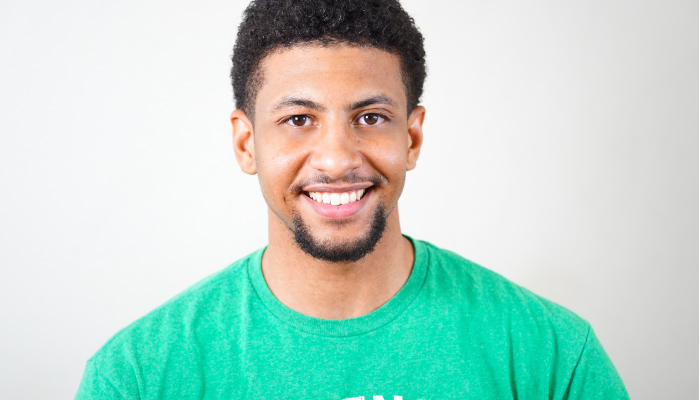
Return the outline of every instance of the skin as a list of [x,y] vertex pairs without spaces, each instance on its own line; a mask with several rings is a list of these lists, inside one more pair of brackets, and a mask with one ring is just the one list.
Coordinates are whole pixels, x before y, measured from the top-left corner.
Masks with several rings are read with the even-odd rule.
[[[414,251],[410,242],[401,235],[397,203],[404,186],[406,172],[415,167],[423,140],[422,125],[426,110],[420,105],[408,114],[406,90],[401,78],[399,57],[372,47],[300,45],[274,52],[262,61],[263,83],[256,97],[254,108],[255,121],[251,121],[242,110],[235,110],[231,115],[235,156],[243,172],[257,175],[269,212],[269,244],[262,261],[263,274],[273,294],[285,305],[306,315],[327,319],[341,319],[357,317],[377,309],[397,293],[410,275],[414,258]],[[369,229],[372,216],[381,202],[385,205],[387,228],[373,251],[356,262],[333,263],[313,258],[299,248],[291,231],[294,212],[301,217],[315,239],[334,243],[362,237]],[[332,218],[319,214],[301,189],[323,187],[342,190],[353,185],[371,185],[371,176],[376,182],[367,193],[362,208],[351,216]]]

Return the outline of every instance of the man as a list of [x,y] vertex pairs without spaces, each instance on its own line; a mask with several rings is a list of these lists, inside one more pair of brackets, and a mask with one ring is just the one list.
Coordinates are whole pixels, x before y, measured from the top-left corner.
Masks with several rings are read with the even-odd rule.
[[232,77],[237,109],[231,115],[235,155],[243,172],[257,174],[269,212],[269,245],[199,283],[117,334],[89,361],[77,398],[174,399],[225,398],[340,399],[500,399],[505,398],[610,399],[628,398],[624,386],[588,324],[570,312],[457,255],[401,234],[397,204],[408,171],[415,167],[422,143],[425,109],[418,105],[426,72],[422,36],[398,3],[392,0],[348,0],[266,1],[251,2],[240,27],[233,57]]

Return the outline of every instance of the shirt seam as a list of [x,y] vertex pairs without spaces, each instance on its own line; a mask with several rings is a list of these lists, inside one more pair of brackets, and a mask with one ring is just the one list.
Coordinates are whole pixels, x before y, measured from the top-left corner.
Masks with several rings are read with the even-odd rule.
[[262,297],[253,281],[251,274],[250,264],[253,260],[249,259],[246,268],[246,272],[249,282],[256,294],[258,301],[263,304],[268,313],[270,314],[283,325],[293,328],[295,331],[310,335],[319,337],[338,338],[338,339],[356,337],[369,334],[389,325],[405,312],[413,303],[422,291],[425,285],[427,279],[430,262],[430,251],[426,250],[426,260],[425,273],[418,289],[412,298],[406,302],[405,306],[390,319],[372,329],[353,334],[341,335],[326,334],[320,333],[310,332],[304,329],[298,324],[286,321],[279,317],[268,305]]
[[[95,375],[101,378],[106,382],[118,393],[121,399],[125,399],[126,398],[120,389],[113,383],[111,379],[101,372],[99,368],[91,361],[88,361],[93,364],[92,367],[95,371]],[[141,398],[140,393],[138,396],[139,400]]]
[[574,376],[583,358],[583,356],[588,346],[588,345],[592,331],[592,328],[589,324],[588,327],[583,345],[578,358],[573,368],[569,377],[569,380],[566,391],[564,393],[562,398],[565,399],[569,396],[573,382]]

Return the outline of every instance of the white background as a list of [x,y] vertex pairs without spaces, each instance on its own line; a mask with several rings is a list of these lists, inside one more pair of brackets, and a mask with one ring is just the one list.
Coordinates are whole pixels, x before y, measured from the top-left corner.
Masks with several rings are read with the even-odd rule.
[[[455,251],[567,307],[591,322],[634,399],[693,399],[698,393],[698,2],[689,0],[487,1],[412,1],[403,2],[424,33],[430,69],[423,102],[427,109],[424,149],[416,171],[410,172],[400,207],[404,233]],[[228,75],[230,54],[245,1],[2,1],[0,8],[0,399],[73,398],[87,359],[118,330],[187,287],[266,243],[266,208],[255,179],[239,171],[232,152],[228,117],[233,105]]]

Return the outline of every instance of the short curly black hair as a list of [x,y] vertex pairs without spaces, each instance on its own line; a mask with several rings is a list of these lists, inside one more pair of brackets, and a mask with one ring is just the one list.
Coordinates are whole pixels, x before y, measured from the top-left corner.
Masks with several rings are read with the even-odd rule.
[[422,35],[411,18],[396,0],[253,0],[246,9],[238,31],[236,43],[233,50],[231,75],[236,107],[253,117],[254,102],[263,78],[259,67],[262,60],[274,50],[304,43],[316,43],[320,45],[346,44],[362,46],[369,45],[399,56],[402,70],[402,79],[406,88],[408,107],[408,113],[419,104],[426,75],[425,54]]

